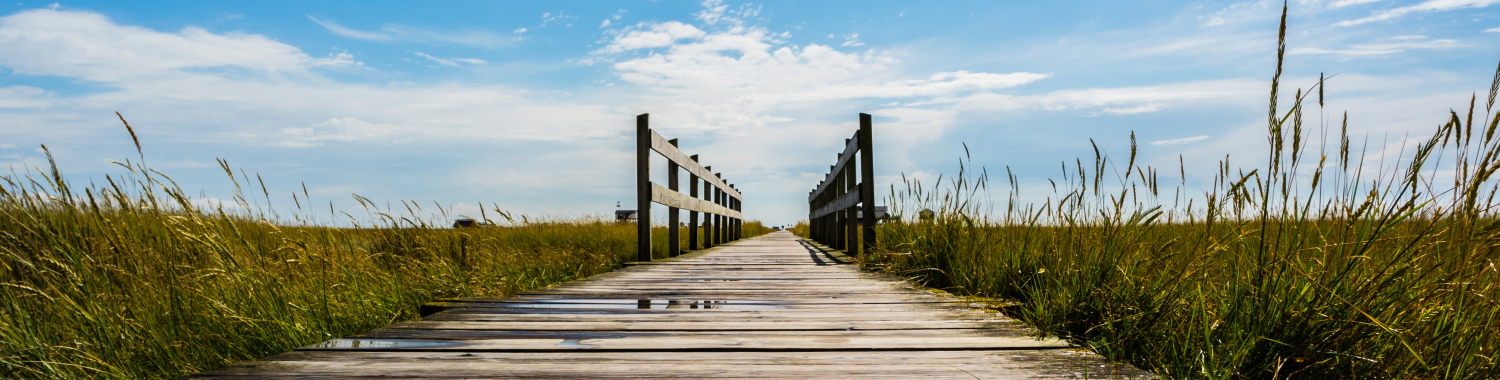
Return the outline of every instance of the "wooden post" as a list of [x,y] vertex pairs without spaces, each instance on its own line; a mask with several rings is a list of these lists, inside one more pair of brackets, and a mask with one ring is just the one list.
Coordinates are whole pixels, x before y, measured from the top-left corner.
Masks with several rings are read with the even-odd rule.
[[[716,222],[714,228],[714,240],[716,245],[720,245],[725,243],[723,231],[727,217],[722,215],[715,215]],[[722,189],[716,187],[714,197],[714,203],[722,206],[725,193]],[[722,178],[720,173],[714,173],[716,177]]]
[[863,251],[867,253],[872,252],[876,244],[876,226],[877,218],[875,206],[873,159],[873,129],[871,115],[860,113],[860,119],[859,142],[861,182],[859,188],[864,217],[862,221],[863,239]]
[[[705,249],[717,246],[713,238],[712,230],[717,223],[715,214],[704,213],[705,222],[703,228],[703,244]],[[712,201],[714,192],[716,188],[709,179],[704,177],[703,198],[705,200]],[[705,169],[711,172],[712,166],[706,166]]]
[[[833,210],[834,212],[830,214],[833,222],[829,238],[830,246],[836,250],[843,250],[842,234],[842,230],[844,222],[840,210]],[[826,190],[831,193],[829,202],[836,202],[840,197],[844,191],[842,171],[837,165],[832,165],[829,170],[833,175],[833,181]],[[836,154],[836,159],[842,156]]]
[[[741,218],[729,218],[732,220],[727,227],[728,229],[727,234],[729,242],[739,240],[736,230]],[[735,209],[736,198],[732,196],[726,196],[726,207],[731,210]],[[732,183],[727,186],[731,189],[736,189]]]
[[[858,208],[851,206],[841,212],[846,220],[845,229],[845,250],[847,254],[856,256],[860,254],[858,219]],[[858,193],[857,182],[857,166],[856,161],[851,157],[843,171],[845,179],[846,193]]]
[[649,170],[651,147],[651,134],[649,126],[649,114],[642,114],[637,116],[637,132],[638,136],[636,153],[637,157],[637,183],[638,253],[637,261],[648,262],[652,259],[651,250],[652,246],[650,218],[651,196],[651,186]]
[[[680,255],[681,249],[679,238],[679,209],[675,207],[668,207],[668,253],[669,257],[676,257]],[[668,189],[675,191],[679,191],[678,182],[678,169],[679,165],[675,162],[668,160]],[[672,139],[667,141],[674,147],[678,147],[678,139]]]
[[[689,245],[688,249],[694,251],[699,250],[699,235],[698,231],[699,225],[697,211],[689,211],[689,226],[688,235]],[[690,172],[689,179],[690,197],[698,198],[699,178],[696,174]],[[689,156],[694,162],[698,162],[698,155]]]

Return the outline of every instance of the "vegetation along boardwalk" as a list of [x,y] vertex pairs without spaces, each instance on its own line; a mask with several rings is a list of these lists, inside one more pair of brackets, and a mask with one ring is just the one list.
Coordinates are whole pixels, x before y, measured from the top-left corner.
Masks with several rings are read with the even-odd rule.
[[1146,374],[1126,365],[1113,363],[1054,339],[1036,339],[1023,327],[1002,315],[968,307],[964,300],[912,288],[902,281],[859,272],[849,258],[783,231],[672,259],[640,264],[615,272],[505,299],[464,299],[435,304],[440,310],[417,321],[402,322],[354,336],[332,340],[255,361],[237,363],[191,377],[203,379],[320,378],[705,378],[1097,378],[1129,378]]

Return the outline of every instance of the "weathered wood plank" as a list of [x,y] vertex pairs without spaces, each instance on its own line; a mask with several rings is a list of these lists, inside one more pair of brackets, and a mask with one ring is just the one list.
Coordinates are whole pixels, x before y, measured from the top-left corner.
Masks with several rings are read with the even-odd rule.
[[673,259],[630,266],[622,270],[511,297],[444,300],[427,305],[437,313],[255,361],[235,363],[191,378],[216,379],[349,378],[457,379],[462,378],[963,378],[1140,378],[1149,374],[1073,348],[1067,341],[1035,337],[1034,329],[961,298],[920,290],[897,278],[860,273],[851,258],[820,246],[799,241],[784,232],[694,252]]
[[615,338],[587,339],[486,339],[464,340],[449,339],[435,340],[410,338],[402,339],[381,339],[339,338],[296,349],[306,351],[450,351],[465,352],[615,350],[648,351],[778,351],[797,350],[812,351],[829,350],[852,351],[875,350],[915,351],[938,350],[997,350],[1016,349],[1069,348],[1073,346],[1064,341],[1049,338],[1035,339],[1027,337],[988,336],[900,337],[862,336],[836,337],[769,336],[749,336],[695,334],[679,336],[623,336]]

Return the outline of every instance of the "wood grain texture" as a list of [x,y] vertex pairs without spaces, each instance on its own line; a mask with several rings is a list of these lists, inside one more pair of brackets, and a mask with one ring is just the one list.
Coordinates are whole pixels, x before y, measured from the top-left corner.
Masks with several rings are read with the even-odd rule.
[[902,280],[859,272],[853,258],[779,231],[767,236],[734,242],[675,258],[641,265],[511,297],[439,300],[426,306],[440,312],[254,361],[233,363],[189,378],[205,379],[370,378],[393,379],[526,378],[764,378],[1099,379],[1152,378],[1150,374],[1079,349],[1065,341],[1043,336],[997,311],[963,299],[918,288]]
[[655,183],[651,183],[651,200],[656,203],[686,210],[702,212],[712,214],[729,216],[735,218],[742,218],[741,213],[710,202],[695,198],[677,191],[671,190],[665,187]]
[[738,191],[730,187],[720,178],[716,176],[709,170],[671,144],[653,130],[650,133],[650,148],[656,151],[669,160],[676,163],[689,173],[701,177],[715,187],[723,190],[737,199],[743,197]]
[[833,165],[833,169],[829,173],[825,175],[825,179],[816,187],[809,197],[809,202],[821,194],[834,182],[834,178],[837,174],[849,161],[855,157],[854,153],[859,149],[860,143],[860,134],[857,132],[846,144],[846,148],[839,153],[837,162]]

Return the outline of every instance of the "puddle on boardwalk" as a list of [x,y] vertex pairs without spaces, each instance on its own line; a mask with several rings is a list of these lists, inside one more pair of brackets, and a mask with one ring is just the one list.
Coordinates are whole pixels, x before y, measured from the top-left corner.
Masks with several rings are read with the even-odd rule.
[[456,342],[431,341],[400,339],[354,339],[341,338],[330,340],[304,347],[304,349],[389,349],[412,348],[425,348],[446,347],[460,345]]
[[559,348],[579,349],[583,349],[596,348],[600,347],[599,345],[587,344],[580,342],[584,339],[566,339],[555,346]]
[[518,308],[565,309],[718,309],[781,309],[787,306],[775,305],[786,301],[744,300],[675,300],[623,299],[531,299],[524,303],[498,303],[500,306]]
[[788,280],[764,279],[676,279],[667,281],[680,282],[751,282],[785,282]]

